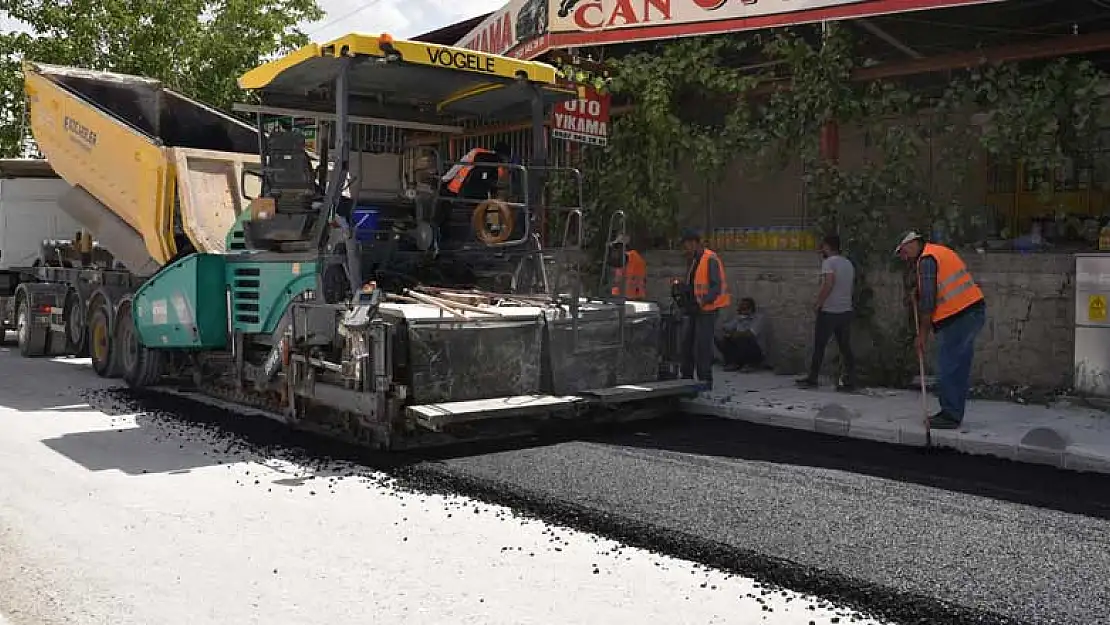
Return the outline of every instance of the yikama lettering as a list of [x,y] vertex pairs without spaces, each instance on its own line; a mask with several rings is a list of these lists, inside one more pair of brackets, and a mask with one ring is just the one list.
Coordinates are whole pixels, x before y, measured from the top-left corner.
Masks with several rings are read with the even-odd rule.
[[566,132],[592,136],[597,137],[607,137],[607,123],[599,120],[580,117],[564,113],[555,113],[555,122],[556,130],[561,130]]
[[[632,26],[657,21],[670,21],[672,16],[670,0],[616,0],[607,11],[604,0],[588,0],[579,3],[573,12],[573,21],[580,30],[593,30],[612,27]],[[702,3],[710,0],[701,0]]]
[[97,134],[73,118],[66,116],[63,123],[65,130],[78,138],[90,146],[95,146],[97,142]]
[[486,73],[496,73],[494,58],[483,55],[441,48],[427,48],[429,61],[434,64],[457,69],[476,71]]
[[516,42],[514,37],[512,15],[509,11],[505,11],[503,15],[499,16],[493,21],[483,27],[481,31],[471,39],[463,43],[460,47],[493,54],[502,54],[514,46]]

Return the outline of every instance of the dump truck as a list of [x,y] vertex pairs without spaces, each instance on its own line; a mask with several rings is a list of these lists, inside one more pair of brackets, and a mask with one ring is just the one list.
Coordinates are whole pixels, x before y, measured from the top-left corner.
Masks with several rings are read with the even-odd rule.
[[[554,66],[383,35],[352,34],[268,62],[239,77],[239,86],[253,93],[257,102],[234,107],[254,117],[254,129],[143,81],[37,65],[26,66],[32,128],[41,149],[76,191],[72,209],[112,253],[128,256],[128,275],[141,277],[96,306],[106,310],[107,360],[132,388],[178,385],[256,409],[293,427],[317,430],[377,448],[402,449],[531,431],[538,426],[572,420],[637,418],[665,412],[700,389],[693,380],[669,379],[668,322],[656,303],[582,294],[582,281],[567,277],[565,258],[582,247],[581,171],[548,165],[545,123],[554,104],[579,95],[558,81]],[[525,121],[531,129],[530,155],[476,149],[459,161],[448,155],[451,139],[480,124],[511,124]],[[579,184],[573,206],[553,206],[544,190],[560,174]],[[274,127],[274,119],[317,119],[314,152],[299,127]],[[547,245],[538,228],[558,216],[565,225],[561,240]],[[61,285],[46,281],[30,284],[59,301]],[[607,236],[621,235],[621,218],[614,216]]]
[[239,170],[259,164],[257,131],[253,126],[186,97],[153,80],[113,73],[27,62],[23,68],[32,132],[41,153],[66,184],[55,205],[81,229],[71,240],[48,243],[37,265],[13,282],[11,301],[21,354],[25,356],[91,355],[94,371],[103,377],[118,378],[121,373],[114,337],[117,305],[146,279],[175,258],[197,251],[220,253],[226,248],[226,235],[242,208]]

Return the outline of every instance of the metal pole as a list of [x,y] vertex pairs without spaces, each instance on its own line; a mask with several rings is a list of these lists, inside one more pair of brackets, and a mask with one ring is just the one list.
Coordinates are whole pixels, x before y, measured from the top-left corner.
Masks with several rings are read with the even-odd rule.
[[548,158],[546,118],[546,109],[543,94],[539,87],[535,85],[529,85],[531,92],[531,113],[533,152],[530,165],[535,167],[529,177],[527,203],[536,212],[533,220],[540,225],[541,243],[546,243],[546,239],[544,227],[546,223],[546,216],[541,206],[543,194],[544,169],[547,165]]
[[[339,71],[335,81],[335,146],[326,194],[325,206],[327,211],[326,219],[330,219],[334,216],[341,197],[342,189],[349,174],[350,159],[349,114],[349,73],[352,62],[351,57],[345,56],[341,59]],[[358,301],[362,286],[361,263],[361,250],[355,234],[355,229],[348,223],[346,230],[346,267],[353,301]]]

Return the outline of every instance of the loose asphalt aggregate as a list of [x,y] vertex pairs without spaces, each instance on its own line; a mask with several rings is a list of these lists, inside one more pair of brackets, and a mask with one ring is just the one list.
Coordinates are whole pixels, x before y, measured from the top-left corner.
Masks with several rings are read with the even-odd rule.
[[180,396],[121,390],[91,392],[90,403],[102,410],[146,411],[179,421],[183,430],[202,422],[221,431],[220,453],[280,454],[328,471],[336,462],[351,461],[385,473],[405,488],[429,492],[449,492],[506,505],[523,514],[765,581],[764,594],[779,586],[811,594],[901,623],[1110,623],[1110,478],[939,450],[923,450],[711,418],[680,416],[664,420],[576,431],[558,439],[524,439],[405,454],[370,452],[289,430],[267,419],[247,417]]

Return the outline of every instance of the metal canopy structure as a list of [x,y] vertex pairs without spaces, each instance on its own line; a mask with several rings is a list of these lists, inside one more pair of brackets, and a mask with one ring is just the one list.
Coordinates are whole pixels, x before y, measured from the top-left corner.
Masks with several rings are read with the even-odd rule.
[[[1000,2],[888,14],[864,19],[847,20],[840,23],[855,32],[856,52],[866,63],[854,73],[855,80],[866,81],[898,78],[910,79],[924,87],[946,84],[951,72],[992,63],[1028,61],[1080,54],[1101,66],[1110,68],[1110,0],[1005,0]],[[764,70],[768,61],[753,45],[751,54],[736,60],[740,65]],[[798,30],[816,46],[820,40],[820,29],[815,26]],[[758,33],[743,33],[735,36],[747,37]]]
[[503,120],[525,119],[530,115],[533,98],[537,90],[548,105],[575,97],[577,91],[557,85],[556,69],[550,65],[422,42],[395,40],[388,35],[351,34],[324,44],[311,44],[286,56],[253,69],[238,80],[242,88],[256,91],[265,106],[323,113],[335,110],[334,83],[343,66],[348,65],[347,85],[351,115],[445,124],[460,118]]
[[[880,64],[899,63],[916,73],[960,68],[965,65],[951,57],[954,53],[978,53],[989,56],[993,50],[1008,48],[1019,58],[1003,58],[998,60],[1029,60],[1036,52],[1042,57],[1110,49],[1110,40],[1094,45],[1090,39],[1092,35],[1110,33],[1110,3],[1103,0],[1007,0],[1001,2],[887,15],[851,22],[860,32],[866,55]],[[906,60],[917,60],[916,64],[907,64]]]

